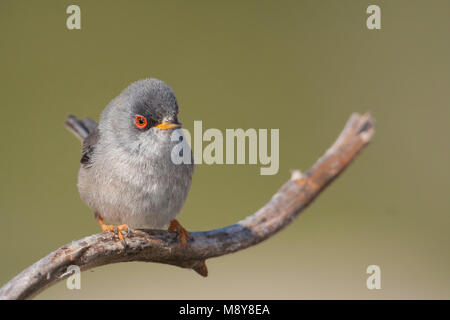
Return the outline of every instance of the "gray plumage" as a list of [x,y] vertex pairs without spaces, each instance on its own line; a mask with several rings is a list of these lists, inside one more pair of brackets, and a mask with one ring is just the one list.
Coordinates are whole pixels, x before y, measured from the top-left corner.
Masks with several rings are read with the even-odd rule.
[[[174,164],[171,159],[172,148],[179,142],[170,140],[173,130],[161,130],[155,126],[164,122],[178,123],[178,105],[172,89],[163,82],[156,79],[145,79],[132,84],[109,103],[102,113],[98,126],[89,117],[81,120],[69,115],[65,125],[83,141],[81,163],[78,178],[78,188],[81,198],[96,214],[113,224],[127,224],[132,228],[162,228],[177,216],[183,206],[190,188],[193,171],[193,164]],[[140,130],[135,123],[135,115],[145,116],[148,121],[148,127]]]
[[97,123],[93,120],[87,117],[81,120],[82,119],[78,119],[73,115],[68,115],[66,120],[65,123],[66,127],[78,138],[83,142],[84,139],[97,127]]

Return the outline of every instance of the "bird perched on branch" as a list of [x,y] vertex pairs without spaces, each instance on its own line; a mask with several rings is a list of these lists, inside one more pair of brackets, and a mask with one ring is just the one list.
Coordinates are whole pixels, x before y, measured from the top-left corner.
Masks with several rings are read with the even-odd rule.
[[[82,142],[81,165],[78,176],[78,188],[81,198],[93,212],[103,231],[113,231],[120,239],[124,239],[122,231],[128,232],[129,228],[160,229],[168,225],[170,230],[176,231],[183,245],[187,245],[187,239],[193,240],[189,233],[175,219],[183,206],[190,188],[194,168],[193,161],[189,164],[174,164],[171,158],[172,149],[178,142],[171,139],[172,130],[180,130],[181,125],[178,121],[178,104],[172,89],[162,81],[155,79],[145,79],[133,83],[109,103],[102,113],[98,124],[90,118],[79,119],[69,114],[65,123],[67,128],[75,134]],[[106,225],[105,221],[115,225]]]

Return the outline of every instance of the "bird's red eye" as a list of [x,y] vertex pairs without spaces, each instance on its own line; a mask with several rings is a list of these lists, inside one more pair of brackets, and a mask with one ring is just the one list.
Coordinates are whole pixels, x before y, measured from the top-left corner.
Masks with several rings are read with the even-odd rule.
[[144,116],[140,115],[136,115],[135,118],[135,124],[137,128],[142,129],[146,128],[147,124],[148,124],[147,120]]

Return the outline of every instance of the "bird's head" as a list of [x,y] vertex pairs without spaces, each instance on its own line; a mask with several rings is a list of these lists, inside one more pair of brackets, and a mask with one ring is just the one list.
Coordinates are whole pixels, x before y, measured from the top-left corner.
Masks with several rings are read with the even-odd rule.
[[146,152],[162,148],[170,143],[170,136],[173,130],[181,128],[181,124],[178,121],[178,105],[173,90],[166,84],[162,81],[155,79],[145,79],[133,83],[122,92],[119,96],[112,100],[102,114],[100,122],[100,131],[111,137],[111,143],[116,143],[115,147],[119,147],[130,152]]

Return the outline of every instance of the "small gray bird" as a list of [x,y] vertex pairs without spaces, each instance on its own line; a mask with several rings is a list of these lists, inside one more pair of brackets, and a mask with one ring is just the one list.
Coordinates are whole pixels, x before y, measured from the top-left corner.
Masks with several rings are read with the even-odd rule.
[[[170,230],[177,232],[183,245],[187,243],[186,238],[193,240],[189,233],[181,226],[175,218],[183,207],[190,188],[194,168],[193,164],[174,164],[171,158],[172,149],[178,142],[171,139],[172,130],[180,130],[182,135],[181,125],[178,121],[178,104],[172,89],[162,81],[155,79],[145,79],[133,83],[109,103],[102,113],[98,125],[94,120],[87,118],[81,120],[72,115],[68,116],[65,124],[82,142],[81,165],[78,176],[78,188],[81,198],[93,212],[103,231],[110,231],[116,233],[120,239],[124,239],[122,233],[130,228],[147,228],[160,229],[168,225]],[[104,220],[110,223],[115,225],[105,225]]]

